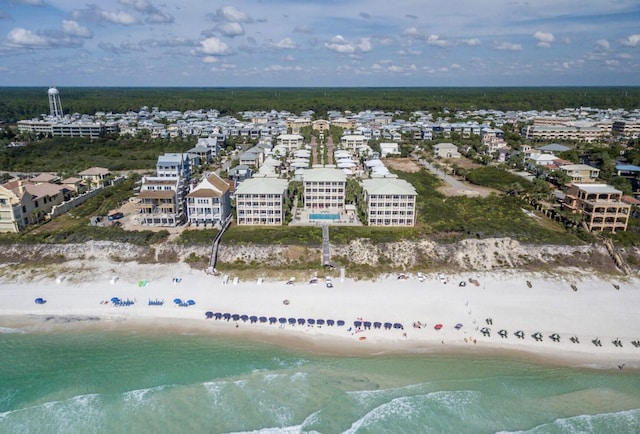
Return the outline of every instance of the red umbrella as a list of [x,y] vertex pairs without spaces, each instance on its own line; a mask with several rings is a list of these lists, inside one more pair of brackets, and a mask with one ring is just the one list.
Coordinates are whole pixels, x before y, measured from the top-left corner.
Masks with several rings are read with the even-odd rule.
[[442,329],[443,325],[441,324],[437,324],[434,326],[435,330],[439,330]]

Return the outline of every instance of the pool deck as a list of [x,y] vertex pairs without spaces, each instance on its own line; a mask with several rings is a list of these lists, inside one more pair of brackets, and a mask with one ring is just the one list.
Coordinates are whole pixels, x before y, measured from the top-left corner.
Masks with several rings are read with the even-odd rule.
[[[294,219],[288,224],[291,226],[320,226],[324,225],[333,226],[363,226],[356,216],[343,210],[328,210],[324,212],[316,210],[307,210],[298,208],[295,213]],[[311,215],[334,215],[339,216],[339,219],[328,218],[324,219],[312,219]]]

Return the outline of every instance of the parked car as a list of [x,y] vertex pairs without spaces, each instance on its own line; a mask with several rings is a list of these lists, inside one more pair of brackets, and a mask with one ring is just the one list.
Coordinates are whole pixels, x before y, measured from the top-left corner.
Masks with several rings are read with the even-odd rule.
[[124,214],[121,212],[117,212],[112,214],[111,213],[108,217],[108,220],[111,221],[120,219],[124,217]]

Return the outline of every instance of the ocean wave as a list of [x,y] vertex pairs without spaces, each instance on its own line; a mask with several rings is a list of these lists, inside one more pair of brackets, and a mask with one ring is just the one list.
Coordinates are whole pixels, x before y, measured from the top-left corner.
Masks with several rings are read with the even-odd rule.
[[27,331],[23,329],[18,328],[0,327],[0,334],[22,334],[27,333]]
[[345,434],[355,433],[362,429],[372,429],[385,432],[425,432],[447,430],[452,429],[452,417],[462,418],[463,414],[473,410],[471,404],[477,404],[481,394],[475,391],[463,390],[465,391],[443,391],[433,392],[425,395],[403,396],[394,398],[379,405],[369,411],[353,423],[350,428],[346,430]]
[[149,403],[149,399],[148,395],[163,391],[171,386],[165,385],[155,387],[128,391],[122,394],[123,399],[125,403],[135,406],[138,406]]
[[557,419],[552,422],[539,425],[529,430],[521,431],[503,431],[499,434],[569,434],[578,433],[607,432],[619,434],[636,434],[640,426],[640,409],[632,409],[623,411],[590,415],[581,415]]

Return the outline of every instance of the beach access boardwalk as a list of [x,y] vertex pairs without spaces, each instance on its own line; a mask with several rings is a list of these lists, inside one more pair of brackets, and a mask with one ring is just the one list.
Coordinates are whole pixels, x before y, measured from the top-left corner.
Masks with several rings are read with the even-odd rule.
[[322,266],[332,267],[334,266],[331,262],[330,257],[329,230],[328,225],[322,225],[322,239],[323,237],[322,246]]
[[214,238],[212,245],[212,249],[209,264],[209,269],[214,271],[217,263],[219,244],[221,239],[225,231],[229,226],[231,222],[231,216],[229,216],[223,223],[220,230]]

